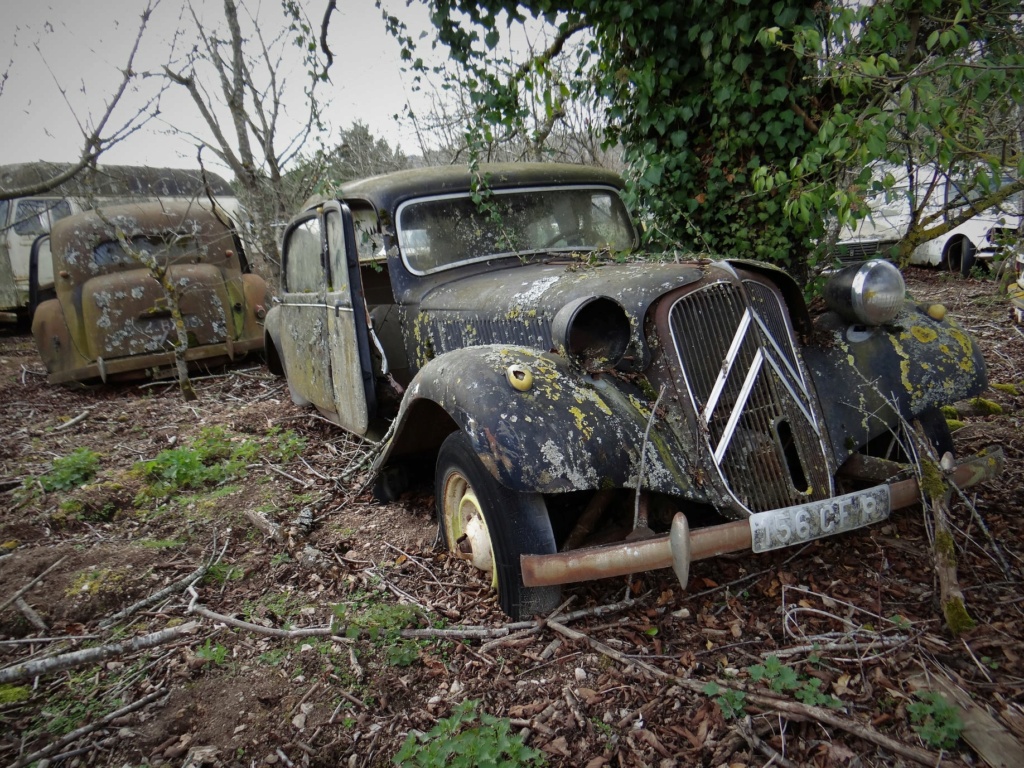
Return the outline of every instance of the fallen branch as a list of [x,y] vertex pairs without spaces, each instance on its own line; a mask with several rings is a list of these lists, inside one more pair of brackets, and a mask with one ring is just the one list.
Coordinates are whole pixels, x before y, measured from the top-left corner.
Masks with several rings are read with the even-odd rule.
[[431,628],[402,630],[402,637],[408,639],[437,638],[461,638],[472,639],[476,638],[487,639],[505,637],[519,630],[542,628],[546,622],[556,619],[560,622],[566,623],[589,617],[603,616],[629,609],[641,598],[636,598],[609,604],[604,604],[574,611],[560,615],[552,615],[551,619],[527,620],[509,623],[500,627],[467,626],[438,629]]
[[198,622],[190,622],[179,626],[135,638],[127,642],[111,644],[69,653],[15,665],[0,670],[0,684],[15,682],[100,661],[109,658],[169,643],[195,631],[199,626]]
[[148,606],[156,603],[170,595],[186,589],[205,576],[214,560],[197,569],[182,579],[141,600],[117,613],[105,619],[98,624],[101,629],[108,629],[121,620]]
[[286,630],[263,626],[241,620],[222,614],[217,613],[195,603],[199,595],[191,585],[188,589],[194,598],[188,607],[188,613],[194,613],[220,623],[237,628],[272,637],[288,639],[297,639],[307,637],[329,637],[335,633],[331,626],[306,628],[291,630]]
[[58,740],[33,753],[23,756],[7,768],[20,768],[51,755],[88,734],[102,728],[114,720],[142,708],[168,693],[163,689],[151,693],[133,703],[112,712],[95,722],[75,730]]
[[54,427],[52,431],[57,432],[74,426],[84,421],[90,414],[92,408],[87,408],[78,415],[68,421]]
[[11,604],[15,602],[32,588],[37,583],[41,580],[51,571],[64,562],[67,556],[63,556],[33,579],[26,585],[17,591],[0,605],[0,611],[2,611]]
[[256,511],[255,510],[243,510],[243,515],[258,529],[266,536],[280,543],[284,541],[284,537],[281,531],[281,526],[272,522]]
[[45,622],[33,608],[25,601],[23,597],[18,597],[15,601],[15,605],[27,620],[37,629],[44,632],[49,629]]

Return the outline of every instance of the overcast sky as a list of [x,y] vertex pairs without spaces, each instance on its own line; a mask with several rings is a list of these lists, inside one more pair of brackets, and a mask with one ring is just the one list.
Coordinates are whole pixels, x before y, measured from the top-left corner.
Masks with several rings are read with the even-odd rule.
[[[37,160],[70,161],[78,158],[83,136],[76,123],[98,118],[118,83],[137,31],[144,0],[4,0],[4,22],[0,36],[0,72],[8,72],[0,98],[3,127],[0,143],[0,164]],[[348,127],[355,119],[365,122],[376,135],[401,143],[408,154],[418,153],[411,130],[394,121],[410,94],[409,77],[401,72],[398,43],[386,33],[373,0],[341,0],[331,22],[329,44],[335,56],[330,82],[320,92],[329,122],[336,128]],[[184,89],[175,89],[162,98],[162,117],[103,156],[102,162],[177,167],[196,167],[195,141],[177,135],[173,128],[201,131],[202,125]],[[168,60],[175,29],[193,29],[177,0],[164,0],[156,7],[135,66],[136,71],[158,71]],[[292,56],[292,68],[276,74],[289,78],[287,113],[297,117],[305,113],[304,81],[297,57]],[[279,0],[249,0],[249,8],[262,22],[263,33],[270,38],[280,26]],[[427,13],[418,2],[408,9],[404,0],[393,0],[386,5],[415,31],[428,28]],[[158,80],[140,80],[117,115],[123,119],[137,111]],[[192,0],[201,16],[220,24],[223,18],[222,0]],[[317,33],[328,0],[301,0]],[[190,30],[178,44],[179,51],[194,44],[196,34]]]

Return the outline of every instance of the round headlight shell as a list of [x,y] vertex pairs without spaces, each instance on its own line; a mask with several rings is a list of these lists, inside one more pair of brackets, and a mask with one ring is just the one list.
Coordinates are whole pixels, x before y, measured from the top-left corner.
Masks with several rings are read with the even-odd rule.
[[557,312],[552,322],[552,336],[555,343],[586,370],[592,373],[615,367],[622,360],[631,338],[631,328],[629,318],[623,306],[613,299],[602,296],[592,296],[574,300]]
[[849,321],[870,325],[883,325],[893,320],[899,313],[905,301],[906,286],[899,269],[888,261],[877,259],[842,269],[831,277],[825,289],[825,299],[828,306]]

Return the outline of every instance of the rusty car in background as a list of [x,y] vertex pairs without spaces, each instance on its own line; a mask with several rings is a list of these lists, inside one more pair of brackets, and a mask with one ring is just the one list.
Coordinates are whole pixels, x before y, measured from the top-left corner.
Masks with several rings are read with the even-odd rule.
[[[237,207],[237,201],[228,182],[216,174],[207,171],[137,166],[105,165],[81,173],[48,191],[9,200],[0,200],[0,321],[19,322],[28,328],[38,301],[53,297],[53,278],[48,257],[39,259],[35,275],[30,275],[30,255],[33,244],[40,236],[49,233],[53,224],[63,218],[99,206],[110,206],[133,202],[204,199],[212,197],[232,215]],[[30,162],[0,166],[0,190],[14,190],[39,186],[69,170],[71,166],[65,163]]]
[[[383,496],[399,493],[408,470],[432,466],[440,529],[448,549],[489,574],[504,610],[513,617],[542,613],[558,606],[561,584],[672,566],[685,587],[691,561],[734,550],[766,551],[869,525],[920,497],[899,439],[905,423],[917,420],[942,451],[952,446],[939,406],[983,391],[987,382],[980,349],[940,306],[906,299],[902,275],[886,261],[867,262],[836,273],[827,288],[831,310],[812,321],[799,288],[785,272],[762,263],[689,257],[649,258],[635,253],[639,237],[620,196],[620,177],[599,169],[553,164],[483,166],[476,183],[467,168],[420,169],[346,183],[336,199],[313,199],[284,231],[281,299],[265,318],[267,357],[272,371],[285,376],[294,402],[311,405],[350,432],[382,442],[374,466]],[[997,455],[970,459],[956,470],[958,481],[972,482],[999,469]]]
[[137,378],[159,374],[174,365],[173,345],[177,338],[167,293],[145,261],[149,258],[166,269],[176,291],[188,341],[185,359],[192,365],[215,365],[242,358],[263,348],[262,321],[271,298],[265,280],[250,272],[237,233],[223,210],[199,202],[167,201],[109,206],[67,217],[55,223],[50,235],[41,237],[34,246],[33,266],[47,249],[52,259],[56,298],[40,302],[32,322],[33,336],[52,383]]

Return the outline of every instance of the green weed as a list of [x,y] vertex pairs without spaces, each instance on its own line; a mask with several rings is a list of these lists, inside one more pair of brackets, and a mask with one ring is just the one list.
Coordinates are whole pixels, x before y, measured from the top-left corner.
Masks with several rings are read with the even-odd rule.
[[216,666],[220,666],[226,661],[228,654],[228,648],[218,643],[212,643],[211,638],[208,638],[203,646],[199,647],[196,651],[196,657]]
[[83,485],[96,476],[99,465],[100,454],[82,446],[66,456],[54,459],[50,471],[38,477],[38,482],[46,492],[69,490]]
[[705,694],[714,698],[715,702],[719,707],[725,719],[730,720],[742,716],[745,710],[745,700],[746,694],[742,691],[731,689],[725,689],[713,682],[708,682],[702,690]]
[[441,720],[429,731],[418,739],[410,733],[392,762],[399,766],[419,766],[425,768],[475,768],[483,765],[517,767],[544,764],[542,753],[526,745],[521,735],[512,733],[509,719],[495,717],[485,712],[478,712],[479,701],[469,700],[458,704],[451,716]]
[[752,665],[746,669],[750,677],[755,682],[765,682],[775,693],[793,692],[794,697],[808,705],[815,706],[842,707],[842,702],[835,697],[820,690],[821,680],[817,678],[801,676],[793,669],[783,664],[775,655],[768,657],[763,665]]
[[937,749],[952,749],[956,744],[964,728],[964,724],[957,709],[946,701],[940,693],[932,691],[919,691],[915,694],[920,700],[907,706],[913,729],[928,746]]
[[288,655],[288,650],[281,648],[277,648],[265,652],[258,657],[258,661],[263,664],[270,666],[277,666],[281,664]]

